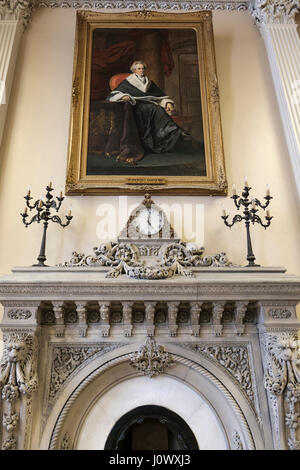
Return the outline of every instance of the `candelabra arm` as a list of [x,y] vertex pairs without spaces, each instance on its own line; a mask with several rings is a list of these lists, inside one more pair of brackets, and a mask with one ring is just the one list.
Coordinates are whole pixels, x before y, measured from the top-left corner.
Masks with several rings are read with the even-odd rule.
[[241,205],[242,200],[243,199],[238,196],[238,195],[234,195],[230,197],[234,200],[234,203],[237,209],[239,210]]
[[259,200],[255,198],[252,200],[254,200],[256,205],[263,209],[266,209],[269,205],[271,199],[274,199],[270,196],[265,196],[264,199],[266,199],[266,203],[264,204],[261,203],[260,200]]
[[62,223],[62,222],[59,216],[55,215],[51,217],[48,219],[56,223],[57,223],[62,227],[64,228],[65,227],[69,225],[71,220],[74,217],[72,216],[66,216],[67,221],[66,223]]
[[40,216],[38,212],[37,214],[36,214],[31,218],[30,222],[26,222],[26,217],[28,217],[28,214],[19,214],[22,216],[23,220],[23,222],[26,227],[30,225],[34,222],[37,221],[39,224],[40,220]]
[[32,206],[29,201],[34,198],[29,196],[25,196],[24,198],[26,201],[26,206],[31,210],[32,210],[38,207],[39,201],[40,200],[35,201],[35,202]]
[[224,216],[222,216],[222,218],[224,221],[225,225],[231,228],[236,222],[240,222],[240,221],[244,220],[244,217],[239,214],[236,214],[233,218],[231,223],[227,222],[228,215]]
[[254,224],[255,222],[259,223],[262,227],[266,228],[265,229],[270,226],[271,222],[271,218],[272,220],[273,216],[270,217],[266,216],[267,223],[265,224],[264,224],[259,216],[255,214],[252,219],[252,223]]

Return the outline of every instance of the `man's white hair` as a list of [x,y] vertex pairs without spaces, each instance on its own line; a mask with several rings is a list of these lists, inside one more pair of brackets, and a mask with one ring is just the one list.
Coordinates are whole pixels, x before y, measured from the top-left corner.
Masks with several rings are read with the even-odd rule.
[[146,70],[147,66],[146,65],[143,61],[139,60],[135,61],[134,61],[131,66],[130,69],[131,72],[134,72],[136,68],[136,67],[138,64],[142,64],[143,65],[145,70]]

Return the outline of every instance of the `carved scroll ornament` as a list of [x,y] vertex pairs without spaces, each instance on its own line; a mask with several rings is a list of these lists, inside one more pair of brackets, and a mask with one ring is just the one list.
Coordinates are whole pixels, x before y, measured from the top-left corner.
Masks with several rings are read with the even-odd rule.
[[87,266],[108,266],[113,268],[105,276],[115,278],[122,274],[124,274],[131,278],[152,280],[155,279],[166,279],[177,275],[189,277],[193,277],[193,272],[187,268],[198,267],[223,267],[234,266],[223,252],[213,256],[203,256],[204,251],[204,247],[198,248],[195,244],[174,243],[163,245],[159,251],[157,263],[149,265],[140,260],[139,250],[133,243],[121,243],[113,243],[101,244],[98,248],[94,248],[94,255],[90,255],[80,254],[74,251],[70,260],[61,265],[65,267]]

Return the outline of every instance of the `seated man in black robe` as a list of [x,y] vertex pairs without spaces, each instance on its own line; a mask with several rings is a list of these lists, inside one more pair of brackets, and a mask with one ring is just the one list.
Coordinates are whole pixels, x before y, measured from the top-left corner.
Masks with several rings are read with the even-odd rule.
[[135,61],[131,67],[132,74],[122,81],[118,87],[108,95],[107,100],[114,102],[128,102],[132,105],[136,123],[142,145],[147,153],[157,153],[170,152],[180,145],[186,136],[185,132],[177,125],[171,117],[173,111],[175,107],[173,100],[166,96],[162,90],[153,82],[145,76],[146,65],[140,61]]

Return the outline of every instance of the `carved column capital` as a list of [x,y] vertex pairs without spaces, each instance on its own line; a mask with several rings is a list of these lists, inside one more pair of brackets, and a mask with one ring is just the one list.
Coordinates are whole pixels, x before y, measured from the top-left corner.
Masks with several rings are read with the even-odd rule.
[[31,21],[31,17],[34,10],[38,5],[38,0],[25,0],[21,1],[17,0],[0,0],[0,20],[9,20],[22,21],[24,28],[25,29]]
[[258,26],[265,24],[295,24],[295,16],[300,9],[300,0],[251,0],[249,8],[254,19]]

